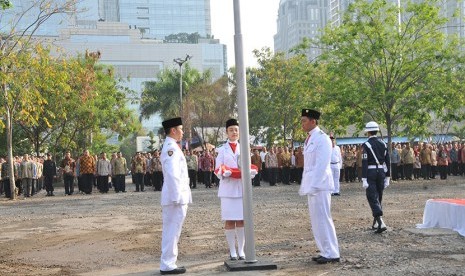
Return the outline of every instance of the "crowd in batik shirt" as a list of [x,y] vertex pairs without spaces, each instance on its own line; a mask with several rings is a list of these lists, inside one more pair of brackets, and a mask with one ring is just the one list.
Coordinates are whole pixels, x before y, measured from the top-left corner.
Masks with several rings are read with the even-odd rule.
[[[47,168],[55,182],[63,180],[65,188],[65,195],[72,195],[76,186],[80,194],[91,194],[95,188],[99,193],[108,193],[111,187],[117,193],[126,191],[126,174],[131,173],[133,182],[136,186],[135,191],[145,191],[146,187],[151,187],[156,191],[161,191],[163,186],[162,165],[160,161],[160,152],[156,150],[150,153],[138,152],[127,162],[120,152],[113,153],[109,159],[104,152],[99,155],[91,155],[86,149],[81,155],[73,158],[68,151],[56,165],[52,163],[56,170]],[[391,181],[421,179],[426,180],[438,178],[445,179],[449,176],[465,176],[465,142],[425,143],[419,143],[391,143]],[[269,149],[265,147],[252,147],[250,154],[251,161],[258,169],[258,173],[252,181],[253,186],[261,186],[261,182],[267,182],[271,186],[278,184],[290,185],[293,183],[300,184],[304,164],[302,146],[294,149],[282,146],[276,146]],[[32,197],[45,188],[44,183],[44,161],[48,158],[26,155],[14,157],[15,193],[23,198]],[[207,188],[218,188],[220,179],[214,174],[215,163],[217,152],[213,149],[189,150],[183,149],[186,159],[190,180],[190,188],[195,190],[200,182]],[[340,174],[340,182],[361,182],[361,174],[362,158],[361,145],[340,145],[342,164]],[[5,158],[0,158],[1,176],[0,194],[10,198],[10,189],[8,163]],[[53,186],[51,191],[47,188],[47,195],[53,195]]]

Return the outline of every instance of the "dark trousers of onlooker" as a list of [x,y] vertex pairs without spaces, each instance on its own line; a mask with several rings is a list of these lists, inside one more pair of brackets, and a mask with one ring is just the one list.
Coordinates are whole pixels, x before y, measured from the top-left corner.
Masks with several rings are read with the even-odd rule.
[[24,197],[28,197],[32,196],[32,187],[33,185],[32,178],[24,178],[22,179],[23,195]]
[[303,167],[298,167],[300,168],[296,168],[297,172],[297,183],[300,184],[302,179],[303,169]]
[[84,192],[83,186],[82,175],[80,175],[77,177],[77,181],[78,191],[80,192]]
[[431,164],[422,164],[421,166],[423,179],[427,180],[428,179],[430,178],[431,172]]
[[382,200],[384,188],[385,173],[382,167],[378,169],[368,169],[367,174],[367,181],[369,185],[366,191],[366,196],[371,209],[373,217],[383,216],[382,204]]
[[409,164],[404,164],[404,168],[405,178],[409,180],[410,180],[414,179],[412,178],[413,168],[413,163]]
[[53,193],[54,189],[53,184],[53,176],[50,176],[44,175],[44,180],[45,188],[47,192],[47,194],[52,193]]
[[144,176],[144,185],[147,186],[151,186],[154,184],[150,181],[152,180],[152,175],[148,172],[146,172]]
[[297,168],[293,167],[291,167],[290,170],[290,182],[293,183],[297,182],[297,172],[298,172]]
[[144,173],[136,173],[135,172],[134,177],[136,188],[135,192],[144,191]]
[[252,180],[253,187],[254,186],[260,186],[261,171],[259,171]]
[[435,178],[437,174],[437,166],[433,166],[432,164],[431,169],[431,176],[429,176],[433,179],[435,179]]
[[212,173],[212,180],[216,187],[219,187],[220,183],[220,179],[216,176],[216,173],[215,175],[213,171]]
[[277,182],[277,168],[268,168],[268,179],[270,186],[275,186]]
[[31,187],[31,191],[30,196],[32,196],[36,194],[37,192],[38,194],[39,189],[38,191],[38,187],[37,183],[38,183],[37,179],[32,179]]
[[7,178],[2,181],[3,191],[5,195],[6,198],[10,198],[11,196],[10,180],[11,179]]
[[448,175],[451,175],[452,167],[452,163],[449,163],[447,167],[447,171]]
[[357,177],[359,182],[363,181],[362,180],[362,167],[357,166]]
[[345,169],[343,168],[341,168],[340,171],[339,181],[342,182],[344,181],[345,173]]
[[267,170],[265,166],[265,162],[262,162],[262,173],[261,175],[262,179],[260,180],[267,181],[268,183],[268,179]]
[[99,191],[103,193],[108,193],[109,189],[109,176],[107,175],[105,176],[98,176],[98,181],[100,186],[99,187]]
[[203,176],[204,183],[206,188],[211,188],[212,186],[212,180],[211,175],[212,175],[210,171],[204,171]]
[[447,179],[447,165],[441,165],[443,166],[438,166],[440,177],[440,179],[445,180],[443,179]]
[[281,183],[283,182],[282,177],[282,168],[276,168],[276,173],[277,183]]
[[202,175],[204,175],[202,170],[198,170],[197,173],[197,177],[198,183],[204,183],[204,179],[203,181],[204,176]]
[[64,174],[63,179],[64,177],[65,194],[70,195],[74,193],[74,175]]
[[400,179],[404,180],[405,179],[405,175],[404,171],[405,165],[401,163],[398,167],[398,174],[400,178]]
[[283,167],[281,171],[282,171],[282,183],[288,185],[290,185],[290,167]]
[[82,191],[86,194],[92,194],[93,184],[95,178],[94,174],[90,173],[86,174],[82,174],[81,177],[81,183]]
[[458,171],[459,165],[458,161],[453,161],[451,165],[452,167],[451,166],[451,171],[452,175],[456,176],[458,175]]
[[345,181],[348,182],[353,182],[355,179],[355,167],[351,166],[350,167],[346,167],[344,172],[345,176]]
[[397,181],[398,179],[398,163],[391,163],[391,177],[393,181]]
[[162,171],[154,171],[152,174],[152,181],[154,188],[155,191],[160,191],[162,190],[163,180],[163,176]]
[[464,175],[465,173],[465,163],[464,163],[465,161],[461,161],[463,162],[459,164],[459,173],[460,175]]
[[414,168],[413,171],[414,179],[419,179],[422,174],[422,169],[420,168]]
[[123,174],[119,174],[121,175],[116,175],[113,177],[114,181],[114,185],[115,191],[116,193],[121,192],[125,192],[125,175]]
[[188,171],[189,179],[190,177],[190,182],[189,184],[190,188],[191,188],[195,189],[197,185],[197,171],[193,169],[189,169]]

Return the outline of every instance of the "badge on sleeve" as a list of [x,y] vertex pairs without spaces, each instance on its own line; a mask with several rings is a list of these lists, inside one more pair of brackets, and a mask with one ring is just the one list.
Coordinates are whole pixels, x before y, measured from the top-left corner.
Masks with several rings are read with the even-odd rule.
[[168,151],[168,155],[171,156],[173,155],[173,151]]

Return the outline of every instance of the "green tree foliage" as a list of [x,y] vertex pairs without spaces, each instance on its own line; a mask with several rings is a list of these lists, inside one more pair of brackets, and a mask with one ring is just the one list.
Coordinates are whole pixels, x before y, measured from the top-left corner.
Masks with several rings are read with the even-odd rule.
[[[357,0],[350,5],[340,27],[326,28],[321,38],[321,47],[326,50],[321,59],[321,70],[326,72],[327,77],[321,79],[325,89],[318,99],[325,114],[331,114],[328,125],[341,130],[351,124],[356,124],[360,127],[369,120],[374,120],[386,126],[388,138],[395,134],[419,135],[428,134],[428,126],[434,116],[446,120],[462,120],[464,100],[460,46],[458,39],[452,35],[445,35],[444,28],[448,19],[442,15],[439,2],[435,0],[405,3],[400,12],[394,3],[382,0],[366,1]],[[402,15],[402,22],[399,27],[397,19],[399,11]]]
[[[51,0],[39,0],[29,2],[30,6],[24,6],[9,22],[5,22],[5,17],[0,16],[0,26],[7,26],[2,28],[0,43],[0,102],[4,116],[3,119],[6,135],[7,153],[10,171],[10,187],[13,192],[15,189],[15,181],[12,170],[13,166],[13,122],[19,120],[23,122],[32,123],[37,122],[36,111],[42,109],[42,104],[46,103],[39,92],[40,88],[37,84],[40,81],[31,82],[31,72],[34,72],[37,68],[29,69],[27,65],[34,57],[34,52],[35,42],[32,37],[37,29],[52,16],[63,13],[75,11],[76,0],[69,0],[55,2]],[[0,3],[2,8],[5,8],[11,1],[4,1]],[[23,23],[28,24],[22,29],[16,28]],[[11,199],[15,199],[15,193],[11,193]],[[32,20],[27,23],[23,20]],[[25,79],[26,83],[22,83]]]
[[183,33],[173,34],[166,36],[164,42],[169,43],[182,43],[193,44],[197,44],[199,39],[201,38],[200,34],[196,32],[197,33]]
[[12,7],[12,3],[8,0],[0,0],[0,8],[2,9],[6,9]]
[[268,144],[273,144],[274,141],[278,141],[283,145],[288,139],[295,140],[300,139],[304,136],[300,130],[300,112],[301,108],[308,107],[316,108],[313,100],[319,88],[311,81],[316,75],[315,67],[309,63],[304,55],[299,54],[290,58],[286,58],[283,52],[272,55],[270,49],[264,49],[261,51],[254,51],[258,61],[259,67],[255,69],[249,69],[247,78],[250,126],[251,134]]

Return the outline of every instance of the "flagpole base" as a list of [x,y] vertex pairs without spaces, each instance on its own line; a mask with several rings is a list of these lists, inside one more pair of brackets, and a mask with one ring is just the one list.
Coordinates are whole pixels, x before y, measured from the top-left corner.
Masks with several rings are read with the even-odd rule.
[[277,269],[277,265],[272,263],[273,262],[265,261],[257,261],[253,262],[239,261],[226,260],[224,264],[228,271],[247,271],[268,270],[275,270]]

